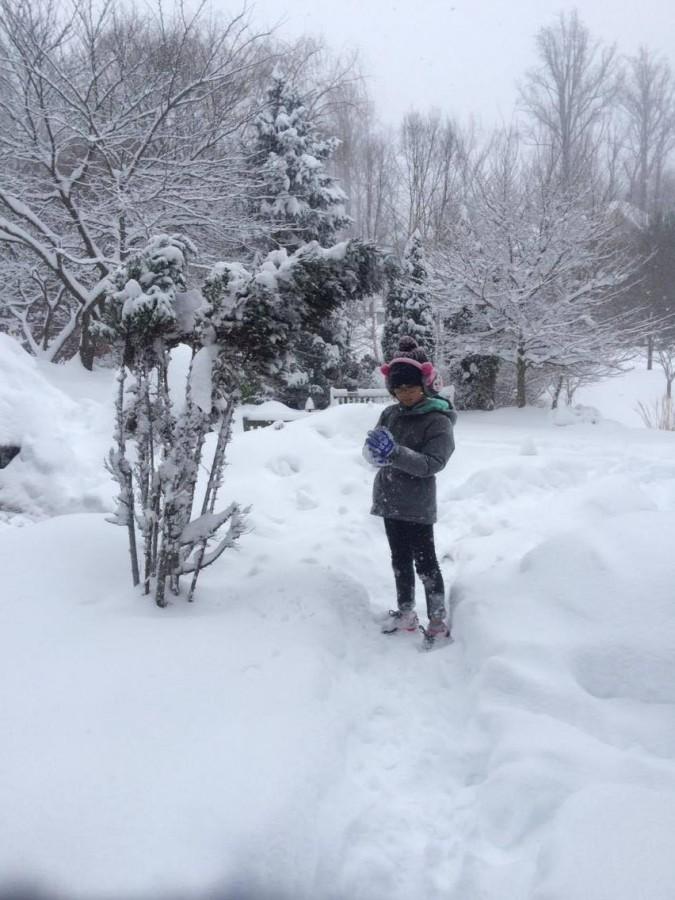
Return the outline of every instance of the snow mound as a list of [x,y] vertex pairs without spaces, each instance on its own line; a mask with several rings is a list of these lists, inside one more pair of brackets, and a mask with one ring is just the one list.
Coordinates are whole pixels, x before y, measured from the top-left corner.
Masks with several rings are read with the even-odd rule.
[[17,341],[7,335],[0,333],[0,444],[11,444],[22,445],[25,440],[37,434],[48,432],[55,421],[62,420],[73,414],[75,406],[63,393],[51,385],[40,372],[36,360],[27,353]]
[[595,407],[587,405],[577,404],[573,407],[567,406],[561,406],[552,411],[551,415],[551,419],[554,424],[558,426],[565,426],[579,424],[597,424],[602,421],[602,417],[599,411]]
[[0,519],[19,514],[29,519],[80,511],[100,512],[111,507],[112,485],[103,467],[103,461],[112,429],[112,408],[87,398],[74,400],[45,377],[45,367],[28,355],[14,339],[0,333],[0,444],[14,444],[21,447],[20,453],[0,472]]
[[675,831],[675,791],[663,792],[638,786],[606,784],[586,788],[576,793],[565,802],[555,819],[550,835],[539,853],[537,877],[539,883],[531,900],[611,900],[673,900],[673,878],[672,836]]
[[575,674],[581,686],[590,694],[600,699],[625,698],[645,703],[662,703],[675,704],[675,640],[671,646],[648,647],[641,643],[639,648],[633,645],[609,644],[589,648],[577,654],[574,665]]

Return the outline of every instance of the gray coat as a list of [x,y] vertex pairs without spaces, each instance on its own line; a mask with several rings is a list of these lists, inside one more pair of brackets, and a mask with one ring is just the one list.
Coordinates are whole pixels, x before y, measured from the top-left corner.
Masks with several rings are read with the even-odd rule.
[[378,516],[432,525],[437,517],[435,474],[443,469],[454,450],[453,425],[457,416],[450,403],[443,398],[426,398],[410,409],[398,404],[388,406],[381,414],[376,427],[387,427],[397,442],[389,464],[380,468],[375,476],[371,514]]

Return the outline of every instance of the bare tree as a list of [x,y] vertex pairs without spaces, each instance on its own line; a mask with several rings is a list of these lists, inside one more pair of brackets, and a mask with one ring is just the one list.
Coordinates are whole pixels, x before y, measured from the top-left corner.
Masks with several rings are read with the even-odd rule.
[[604,370],[616,369],[627,352],[626,345],[634,342],[641,328],[628,313],[608,314],[608,304],[635,275],[637,266],[617,237],[617,224],[610,210],[596,210],[585,193],[575,193],[550,175],[548,168],[522,159],[518,135],[513,130],[495,138],[482,166],[474,171],[465,214],[457,223],[446,246],[435,254],[434,263],[438,279],[437,302],[444,317],[464,315],[471,323],[457,337],[457,356],[489,354],[515,365],[517,376],[517,402],[520,407],[526,404],[526,379],[529,369],[545,369],[552,374],[577,374],[601,363]]
[[626,137],[625,164],[629,186],[629,199],[642,210],[648,212],[659,211],[662,203],[661,191],[664,171],[670,154],[675,146],[675,86],[670,68],[666,60],[656,58],[646,47],[641,47],[637,55],[629,60],[626,74],[620,94],[620,102],[626,118]]
[[202,243],[203,252],[223,250],[223,245],[238,240],[242,227],[243,166],[236,149],[237,137],[251,112],[246,76],[258,61],[254,52],[258,39],[241,14],[222,24],[206,22],[202,6],[189,18],[182,8],[170,19],[158,4],[150,14],[131,13],[115,1],[73,0],[67,7],[50,0],[1,0],[0,5],[0,115],[4,126],[0,134],[0,243],[31,255],[44,284],[66,292],[77,310],[83,362],[90,367],[94,352],[89,328],[113,268],[154,230],[190,230]]
[[543,27],[536,36],[536,45],[540,63],[538,67],[530,70],[520,90],[520,102],[535,124],[538,144],[547,149],[551,164],[559,174],[563,184],[568,185],[577,178],[587,178],[592,171],[601,131],[606,123],[606,114],[616,95],[617,85],[616,54],[614,47],[604,47],[592,37],[576,11],[561,13],[554,25]]
[[405,116],[401,127],[400,162],[402,181],[404,186],[407,217],[407,228],[406,239],[417,229],[427,246],[432,246],[436,237],[440,234],[456,195],[458,184],[461,180],[464,160],[461,137],[456,125],[436,111],[424,115],[416,111],[412,111]]

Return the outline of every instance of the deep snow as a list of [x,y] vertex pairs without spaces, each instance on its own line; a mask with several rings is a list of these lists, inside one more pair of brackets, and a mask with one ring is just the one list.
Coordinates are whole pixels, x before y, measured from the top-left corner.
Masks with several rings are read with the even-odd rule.
[[[545,409],[461,414],[456,430],[457,451],[439,480],[438,548],[454,608],[455,643],[445,651],[420,655],[416,636],[381,637],[374,621],[391,605],[393,588],[381,522],[368,515],[372,471],[360,456],[362,437],[378,415],[376,406],[348,406],[310,415],[282,427],[235,434],[221,500],[252,504],[250,533],[203,576],[195,603],[159,610],[130,587],[125,531],[86,511],[89,496],[103,509],[114,494],[101,465],[109,439],[111,373],[27,365],[61,395],[35,413],[32,442],[53,431],[66,446],[49,473],[18,459],[0,473],[0,498],[32,496],[32,510],[0,527],[0,883],[25,878],[72,898],[218,897],[333,900],[671,900],[675,893],[675,602],[675,436],[611,422],[557,426]],[[634,392],[640,372],[582,399],[602,408],[602,397]],[[41,403],[37,382],[23,400]]]

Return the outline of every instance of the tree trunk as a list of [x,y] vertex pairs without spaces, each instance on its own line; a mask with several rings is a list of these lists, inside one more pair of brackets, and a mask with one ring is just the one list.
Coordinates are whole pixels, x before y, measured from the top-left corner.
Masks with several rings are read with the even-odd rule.
[[134,492],[132,468],[126,457],[126,438],[125,433],[126,427],[124,407],[126,372],[123,352],[121,356],[118,378],[117,417],[117,436],[120,455],[120,473],[123,479],[123,484],[120,489],[125,491],[127,512],[127,524],[133,584],[135,588],[140,582],[140,576],[135,528]]
[[517,376],[517,408],[523,408],[526,406],[526,371],[527,365],[524,348],[520,347],[518,349],[516,364]]
[[82,314],[80,322],[81,333],[80,334],[80,359],[85,369],[92,371],[95,355],[95,340],[90,328],[91,320],[91,314],[87,311]]
[[558,378],[554,391],[552,402],[551,409],[557,409],[559,403],[560,395],[562,391],[564,380],[564,378],[561,374]]
[[159,553],[159,557],[155,591],[155,602],[158,607],[165,608],[168,604],[165,593],[166,589],[166,581],[169,576],[170,568],[169,562],[170,558],[168,550],[163,546]]
[[647,370],[651,371],[653,367],[654,341],[653,337],[649,336],[647,340]]

